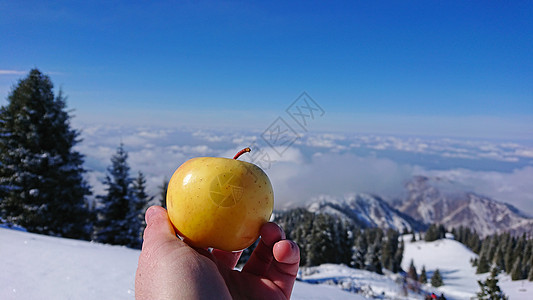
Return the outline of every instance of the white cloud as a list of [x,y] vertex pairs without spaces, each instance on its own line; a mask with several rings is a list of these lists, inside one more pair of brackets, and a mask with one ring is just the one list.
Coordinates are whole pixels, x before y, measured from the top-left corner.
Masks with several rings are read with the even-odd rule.
[[518,156],[529,158],[533,158],[533,148],[528,148],[530,149],[524,148],[522,149],[517,149],[514,154]]
[[0,75],[24,75],[28,73],[27,71],[14,70],[10,70],[2,69],[4,70],[0,70]]
[[337,146],[337,145],[334,140],[321,137],[317,136],[312,136],[308,138],[307,137],[306,144],[308,146],[314,147],[329,148],[333,148]]
[[[86,156],[87,169],[94,171],[88,175],[95,191],[104,192],[100,182],[121,140],[128,151],[132,177],[140,170],[146,175],[149,194],[154,195],[159,194],[159,187],[165,178],[169,179],[178,166],[190,158],[202,156],[232,157],[245,146],[252,146],[252,152],[241,156],[241,160],[252,162],[263,168],[271,179],[275,190],[277,207],[292,203],[302,203],[319,194],[343,195],[352,192],[374,193],[389,198],[400,197],[404,191],[404,183],[414,175],[424,174],[450,177],[468,186],[472,191],[492,197],[497,200],[511,203],[522,209],[533,212],[533,190],[529,186],[533,179],[533,167],[527,167],[527,160],[533,153],[532,149],[518,143],[502,143],[448,139],[365,135],[356,136],[333,134],[310,134],[286,149],[282,147],[272,148],[264,143],[259,133],[249,132],[220,133],[214,130],[195,130],[160,128],[112,126],[86,126],[83,130],[83,141],[76,148]],[[471,167],[482,165],[484,171],[467,170],[467,166],[447,168],[447,161],[454,161],[457,166],[457,158],[473,161]],[[495,165],[515,166],[515,171],[504,173],[489,168],[492,161]],[[436,171],[431,169],[437,159],[442,170]],[[404,153],[416,153],[411,156]]]
[[298,163],[284,163],[276,164],[269,170],[280,207],[286,204],[299,204],[303,203],[312,197],[322,193],[334,195],[343,195],[350,192],[359,192],[374,193],[386,197],[394,197],[402,194],[404,183],[419,169],[414,166],[397,163],[389,159],[372,157],[363,157],[348,153],[342,154],[328,152],[313,156],[311,161]]
[[164,138],[168,136],[169,132],[169,130],[161,130],[163,129],[155,130],[145,129],[141,129],[140,131],[139,129],[138,135],[145,138],[155,139]]
[[479,153],[478,156],[482,158],[486,158],[501,161],[514,162],[518,162],[519,160],[517,157],[507,156],[504,154],[498,151],[490,151],[492,152],[487,152]]
[[223,135],[220,135],[213,133],[201,130],[202,131],[197,131],[192,134],[194,136],[209,142],[223,142],[229,140],[228,138]]

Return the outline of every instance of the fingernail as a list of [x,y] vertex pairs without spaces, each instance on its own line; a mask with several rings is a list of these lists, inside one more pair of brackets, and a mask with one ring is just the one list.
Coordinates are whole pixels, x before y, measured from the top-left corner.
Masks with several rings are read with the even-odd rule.
[[147,224],[148,222],[149,224],[150,220],[156,212],[156,210],[154,206],[152,206],[148,208],[145,214],[145,218]]

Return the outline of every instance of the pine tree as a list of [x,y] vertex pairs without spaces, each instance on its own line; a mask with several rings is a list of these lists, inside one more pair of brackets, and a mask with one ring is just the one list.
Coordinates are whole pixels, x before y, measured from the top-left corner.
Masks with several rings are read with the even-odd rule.
[[365,265],[365,258],[367,254],[368,250],[368,244],[366,238],[360,231],[354,243],[352,259],[352,266],[355,268],[360,269],[364,269]]
[[317,214],[313,223],[308,248],[307,259],[307,266],[314,266],[334,261],[337,253],[334,244],[332,226],[332,216],[325,214]]
[[166,201],[167,191],[169,180],[165,177],[161,186],[159,186],[160,194],[159,193],[160,206],[166,208]]
[[444,226],[445,225],[439,224],[437,227],[437,231],[438,239],[442,239],[446,238],[446,230]]
[[478,281],[481,291],[477,293],[478,299],[486,300],[501,299],[508,299],[508,297],[503,293],[498,285],[498,281],[497,276],[498,272],[497,268],[493,268],[490,276],[484,282]]
[[365,231],[367,237],[367,241],[369,245],[367,253],[365,257],[365,269],[369,271],[375,272],[379,274],[383,274],[382,268],[383,268],[381,260],[382,247],[383,233],[381,229],[377,228],[372,228]]
[[353,226],[350,226],[347,221],[343,221],[337,218],[334,223],[333,230],[333,235],[334,243],[336,250],[336,256],[332,263],[349,265],[351,260],[352,253],[353,237]]
[[396,254],[398,250],[398,241],[400,234],[396,231],[388,228],[386,235],[386,239],[385,239],[382,251],[381,261],[384,267],[394,273],[396,273],[399,271],[400,267],[396,260]]
[[528,274],[528,281],[533,281],[533,268],[530,268],[530,270]]
[[32,232],[74,238],[89,239],[91,230],[91,214],[87,199],[91,193],[90,188],[82,176],[86,171],[83,167],[84,156],[73,149],[79,141],[79,131],[70,128],[71,117],[66,109],[66,99],[60,91],[55,97],[51,79],[34,68],[25,79],[20,80],[8,97],[8,104],[0,108],[0,217],[9,223],[19,225]]
[[516,239],[510,236],[506,244],[504,251],[505,272],[507,273],[511,273],[514,263],[515,258],[513,255],[513,250],[516,244]]
[[436,269],[433,275],[432,276],[430,281],[432,286],[435,287],[439,287],[443,285],[443,280],[441,275],[439,269]]
[[493,262],[498,269],[503,270],[505,269],[505,262],[504,257],[503,250],[501,247],[497,247],[496,252],[493,259]]
[[403,239],[400,239],[399,246],[394,256],[395,264],[397,267],[397,272],[399,272],[403,269],[401,269],[401,265],[403,258],[403,253],[405,248],[404,241]]
[[414,262],[411,258],[410,264],[407,275],[407,277],[413,280],[414,281],[418,281],[418,276],[416,268],[414,264]]
[[481,243],[479,236],[475,230],[474,232],[470,233],[470,234],[467,241],[466,242],[467,247],[471,249],[474,253],[478,254],[480,253],[480,249]]
[[138,247],[140,248],[142,241],[142,236],[144,229],[146,226],[144,215],[145,212],[153,198],[146,193],[146,180],[144,175],[140,170],[137,177],[133,182],[133,188],[135,196],[136,204],[134,208],[132,213],[135,214],[136,212],[138,223],[134,225],[138,226],[137,232],[139,232],[139,243]]
[[523,268],[522,279],[527,279],[532,268],[532,263],[531,259],[533,258],[533,240],[529,239],[530,240],[526,240],[526,244],[525,249],[523,255],[523,261],[524,263]]
[[419,280],[419,282],[423,284],[427,283],[427,275],[426,270],[424,264],[422,267],[421,273],[418,280]]
[[129,174],[130,168],[127,162],[128,154],[124,149],[124,145],[121,143],[116,152],[111,159],[111,165],[107,171],[108,173],[103,181],[107,194],[96,196],[99,201],[97,210],[98,214],[97,226],[95,232],[96,240],[100,242],[119,245],[124,245],[135,248],[139,248],[139,234],[140,224],[138,214],[138,202],[132,186],[133,181]]
[[425,241],[429,242],[437,240],[445,237],[445,230],[443,225],[441,225],[431,224],[425,234]]
[[479,274],[485,273],[490,271],[490,266],[488,261],[485,256],[486,255],[481,255],[478,260],[476,273]]
[[515,260],[515,261],[511,270],[511,278],[514,282],[514,280],[519,280],[524,279],[522,268],[522,260],[520,256],[518,256]]

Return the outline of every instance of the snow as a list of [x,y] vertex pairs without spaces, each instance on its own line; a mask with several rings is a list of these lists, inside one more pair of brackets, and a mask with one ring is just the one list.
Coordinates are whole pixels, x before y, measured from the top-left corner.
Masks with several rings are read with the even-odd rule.
[[[1,300],[31,299],[134,299],[134,278],[140,251],[129,248],[47,236],[0,228],[0,294]],[[334,286],[318,285],[296,282],[294,287],[292,299],[365,299],[358,295],[346,292]]]
[[448,298],[453,297],[453,299],[469,299],[474,296],[479,291],[478,279],[484,280],[487,274],[481,275],[475,274],[476,270],[470,263],[470,258],[475,258],[478,256],[462,244],[452,239],[443,239],[432,242],[418,241],[411,243],[410,240],[411,236],[407,234],[404,238],[405,244],[404,257],[402,261],[402,268],[408,271],[411,258],[419,274],[423,266],[425,266],[429,281],[435,270],[438,268],[442,276],[445,285],[437,289],[438,294],[443,293]]
[[[411,235],[404,235],[405,249],[402,264],[402,269],[407,270],[412,259],[419,273],[424,265],[425,266],[429,281],[435,270],[438,268],[443,278],[444,286],[435,289],[428,284],[424,288],[429,291],[434,290],[437,294],[444,293],[447,299],[470,299],[475,296],[479,290],[478,280],[484,281],[490,273],[476,274],[476,268],[471,265],[470,259],[479,257],[462,244],[452,239],[454,235],[447,235],[448,238],[431,242],[420,241],[410,242]],[[530,299],[533,291],[533,282],[525,280],[516,281],[512,281],[509,275],[504,274],[500,274],[498,284],[502,290],[511,300],[518,299]]]
[[125,247],[110,246],[82,241],[47,236],[0,228],[0,253],[2,269],[0,273],[0,299],[134,299],[134,278],[139,252]]
[[306,282],[311,283],[325,284],[334,285],[344,290],[355,292],[368,298],[405,299],[417,296],[412,294],[407,297],[403,296],[402,286],[397,283],[401,281],[401,276],[397,274],[380,275],[376,273],[364,270],[355,269],[342,265],[328,264],[324,264],[317,267],[301,268],[298,278]]
[[[25,299],[134,299],[134,278],[140,251],[118,246],[113,246],[41,235],[15,230],[0,228],[0,299],[12,300]],[[423,294],[414,294],[411,290],[407,296],[402,288],[400,275],[388,273],[382,275],[341,265],[326,264],[321,266],[301,269],[293,291],[293,299],[366,299],[370,298],[391,299],[423,299]],[[422,288],[428,292],[444,293],[447,299],[468,299],[475,296],[479,289],[477,279],[484,280],[488,274],[475,274],[475,269],[470,264],[470,258],[477,256],[461,244],[451,239],[429,242],[419,241],[410,243],[411,235],[404,235],[405,249],[402,267],[406,270],[412,258],[419,273],[424,264],[429,278],[438,267],[446,284],[437,289],[427,285]],[[527,299],[533,290],[533,283],[526,280],[518,281],[511,281],[509,276],[500,274],[500,286],[509,299]],[[350,289],[359,293],[348,292]]]
[[533,283],[526,280],[512,281],[510,276],[506,275],[500,275],[498,284],[502,290],[511,300],[518,299],[531,299],[533,291]]

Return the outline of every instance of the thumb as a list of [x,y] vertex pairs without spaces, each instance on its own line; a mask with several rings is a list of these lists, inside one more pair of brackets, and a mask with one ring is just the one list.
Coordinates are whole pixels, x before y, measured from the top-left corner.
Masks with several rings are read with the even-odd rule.
[[145,214],[145,218],[147,225],[144,231],[143,238],[143,251],[145,247],[156,245],[170,240],[174,240],[178,239],[175,232],[173,227],[169,221],[167,213],[165,209],[159,206],[152,206],[147,209]]

